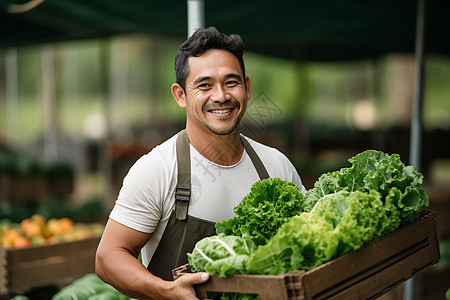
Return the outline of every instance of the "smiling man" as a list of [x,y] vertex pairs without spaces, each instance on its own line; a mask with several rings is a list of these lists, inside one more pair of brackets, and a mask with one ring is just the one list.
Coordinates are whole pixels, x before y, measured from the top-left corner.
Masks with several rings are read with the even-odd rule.
[[[226,165],[232,165],[238,162],[242,154],[242,144],[239,133],[239,123],[245,111],[250,95],[250,78],[245,76],[236,56],[226,50],[210,49],[200,56],[189,58],[189,74],[184,84],[185,88],[179,83],[175,83],[172,87],[172,93],[179,106],[186,109],[187,119],[187,131],[192,145],[206,158],[214,162]],[[208,154],[203,151],[212,143],[216,144],[221,150],[221,155]]]
[[[186,110],[186,128],[139,159],[132,167],[126,177],[107,224],[97,251],[96,262],[96,272],[100,278],[128,296],[140,299],[197,299],[193,286],[209,279],[208,273],[188,274],[172,282],[171,270],[187,262],[186,253],[191,252],[196,242],[204,237],[215,234],[214,223],[234,217],[233,209],[250,191],[251,186],[260,179],[275,177],[295,183],[304,193],[305,191],[298,173],[288,159],[279,151],[243,136],[240,132],[240,122],[245,112],[251,93],[250,77],[246,76],[243,58],[244,46],[241,38],[237,35],[228,35],[218,32],[215,28],[199,29],[181,45],[175,57],[176,82],[171,87],[173,97],[180,107]],[[142,253],[142,263],[137,259]]]

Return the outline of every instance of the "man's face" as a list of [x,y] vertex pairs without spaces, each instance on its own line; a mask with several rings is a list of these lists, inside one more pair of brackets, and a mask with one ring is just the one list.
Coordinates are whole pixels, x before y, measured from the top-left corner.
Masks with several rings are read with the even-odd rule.
[[235,131],[245,111],[248,99],[250,98],[250,81],[248,77],[244,78],[238,61],[234,55],[227,51],[212,49],[197,57],[190,57],[188,61],[190,72],[186,80],[185,99],[186,110],[187,114],[188,126],[207,128],[210,131],[219,135],[226,135]]

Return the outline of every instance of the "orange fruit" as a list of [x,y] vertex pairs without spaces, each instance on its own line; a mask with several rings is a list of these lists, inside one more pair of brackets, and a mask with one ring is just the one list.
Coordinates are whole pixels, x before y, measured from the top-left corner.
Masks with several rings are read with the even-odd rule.
[[33,237],[41,234],[41,225],[35,221],[31,219],[28,218],[21,221],[21,227],[24,232],[27,236],[31,238]]
[[13,242],[13,247],[16,248],[22,248],[29,247],[31,245],[31,241],[27,238],[23,236],[20,235],[16,237]]

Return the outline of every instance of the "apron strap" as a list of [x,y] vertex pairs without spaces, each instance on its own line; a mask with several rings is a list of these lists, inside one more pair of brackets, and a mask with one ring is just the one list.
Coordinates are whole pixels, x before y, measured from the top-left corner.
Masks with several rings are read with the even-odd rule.
[[186,129],[183,129],[178,135],[176,143],[177,160],[178,168],[178,178],[177,185],[175,193],[175,205],[176,219],[181,220],[185,220],[187,216],[188,207],[191,195],[191,176],[190,153],[190,149],[189,138]]
[[267,171],[259,157],[256,153],[255,151],[248,141],[242,136],[241,135],[241,140],[245,149],[251,160],[259,176],[260,180],[266,179],[270,177]]
[[[178,168],[178,181],[175,193],[175,207],[176,219],[180,220],[184,220],[187,218],[187,214],[191,193],[191,176],[190,153],[190,149],[189,138],[186,129],[183,129],[178,135],[176,143],[177,160]],[[261,180],[269,178],[269,175],[265,167],[253,148],[247,140],[241,136],[241,140],[245,150],[249,156]]]

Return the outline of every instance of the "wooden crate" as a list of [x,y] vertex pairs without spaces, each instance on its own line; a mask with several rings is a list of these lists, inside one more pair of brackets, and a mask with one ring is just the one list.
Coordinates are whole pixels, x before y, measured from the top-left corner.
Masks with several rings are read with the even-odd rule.
[[63,286],[84,275],[95,271],[95,254],[100,238],[96,237],[82,240],[51,245],[36,246],[20,249],[6,249],[0,245],[0,294],[26,291],[33,288],[50,285],[59,285]]
[[[228,292],[252,294],[259,294],[261,300],[275,299],[280,300],[333,299],[375,299],[394,287],[437,263],[440,258],[435,213],[431,211],[422,212],[419,219],[382,238],[378,239],[358,250],[326,263],[309,271],[303,271],[299,270],[280,275],[231,275],[226,278],[220,278],[215,273],[208,282],[196,286],[197,296],[201,299],[206,298],[206,292]],[[173,270],[175,279],[189,272],[189,266],[185,265]]]

